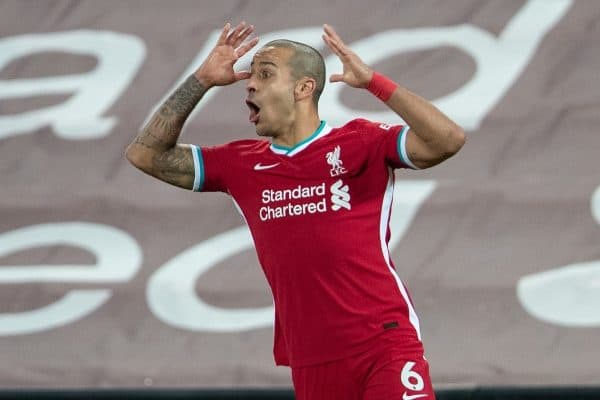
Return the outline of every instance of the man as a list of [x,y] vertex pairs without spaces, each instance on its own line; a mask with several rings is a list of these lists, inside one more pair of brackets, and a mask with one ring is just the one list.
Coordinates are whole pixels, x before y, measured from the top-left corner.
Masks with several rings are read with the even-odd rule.
[[[127,149],[127,158],[139,169],[165,182],[196,191],[223,191],[234,198],[249,225],[261,265],[272,290],[276,308],[274,354],[277,365],[290,365],[297,399],[324,400],[433,399],[434,395],[420,337],[418,318],[405,288],[396,274],[387,246],[390,234],[388,224],[393,192],[394,168],[426,168],[438,164],[457,152],[466,140],[463,131],[431,104],[369,68],[343,42],[331,27],[324,25],[323,40],[343,63],[343,73],[332,75],[330,81],[368,89],[407,122],[408,126],[393,126],[357,119],[340,128],[331,128],[318,116],[318,101],[325,84],[325,68],[322,56],[310,46],[284,40],[270,42],[256,52],[250,71],[234,72],[234,63],[258,43],[258,38],[247,40],[255,28],[242,23],[234,28],[226,24],[215,47],[203,63],[164,103]],[[177,143],[184,121],[210,87],[230,84],[247,78],[249,117],[258,135],[271,140],[243,140],[219,146],[201,147]]]

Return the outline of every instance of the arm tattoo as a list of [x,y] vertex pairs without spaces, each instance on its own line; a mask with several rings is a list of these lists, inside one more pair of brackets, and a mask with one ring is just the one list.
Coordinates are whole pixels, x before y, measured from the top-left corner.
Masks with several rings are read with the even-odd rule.
[[134,140],[133,144],[144,154],[148,155],[151,163],[146,171],[158,178],[172,184],[184,187],[190,187],[193,182],[194,172],[193,159],[189,147],[176,144],[185,122],[196,105],[208,90],[192,74],[179,86],[159,108]]
[[208,90],[192,75],[179,86],[159,108],[148,123],[137,136],[134,142],[144,147],[154,149],[158,151],[165,151],[175,146],[185,122],[196,105]]
[[153,160],[153,164],[158,167],[162,178],[172,183],[180,186],[184,186],[184,181],[186,176],[193,176],[194,170],[193,160],[190,156],[189,151],[186,147],[177,146],[170,150],[165,152],[155,154]]
[[181,84],[177,90],[168,98],[164,105],[159,111],[161,115],[167,118],[174,116],[183,116],[185,120],[207,90],[202,85],[192,74],[185,82]]

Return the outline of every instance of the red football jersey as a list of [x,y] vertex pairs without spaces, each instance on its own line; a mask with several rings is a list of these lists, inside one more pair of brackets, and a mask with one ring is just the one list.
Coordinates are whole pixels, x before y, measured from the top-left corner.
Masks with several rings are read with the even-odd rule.
[[339,359],[367,349],[378,336],[391,329],[399,336],[420,344],[419,322],[407,292],[399,278],[391,261],[387,244],[390,237],[389,225],[394,179],[393,168],[415,168],[407,156],[405,146],[407,126],[393,126],[356,119],[339,128],[331,128],[324,121],[312,136],[291,148],[280,147],[265,140],[243,140],[212,147],[192,147],[196,169],[194,191],[222,191],[231,195],[239,207],[251,231],[259,260],[272,291],[275,305],[274,357],[277,364],[298,367]]

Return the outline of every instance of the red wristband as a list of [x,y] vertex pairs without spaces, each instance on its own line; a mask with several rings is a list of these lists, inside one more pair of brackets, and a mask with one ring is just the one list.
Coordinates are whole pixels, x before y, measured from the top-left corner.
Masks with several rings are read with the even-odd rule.
[[377,72],[373,72],[372,78],[367,87],[367,90],[384,102],[388,101],[392,94],[398,86],[395,82],[383,75]]

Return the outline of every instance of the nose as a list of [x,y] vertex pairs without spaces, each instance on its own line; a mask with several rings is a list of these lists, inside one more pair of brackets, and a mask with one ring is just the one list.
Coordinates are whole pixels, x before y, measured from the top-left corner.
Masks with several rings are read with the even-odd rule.
[[246,89],[249,94],[252,93],[254,93],[256,91],[256,87],[255,80],[253,76],[251,76],[247,81]]

